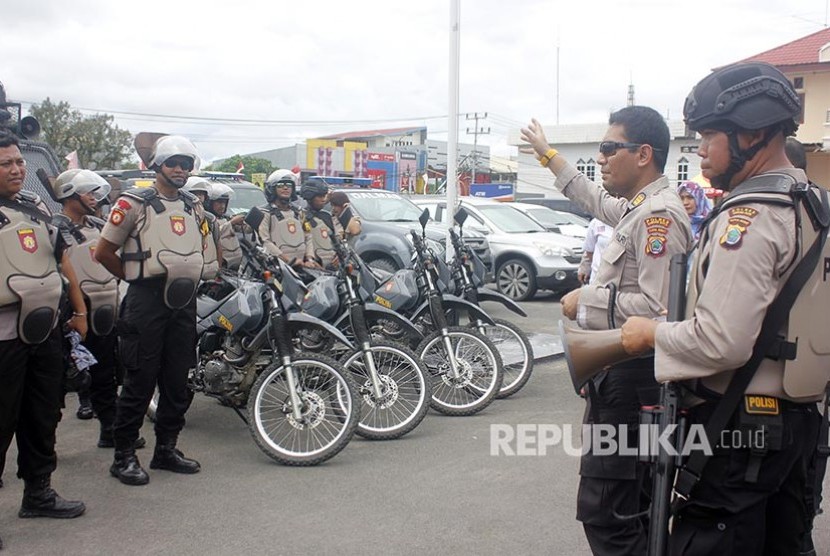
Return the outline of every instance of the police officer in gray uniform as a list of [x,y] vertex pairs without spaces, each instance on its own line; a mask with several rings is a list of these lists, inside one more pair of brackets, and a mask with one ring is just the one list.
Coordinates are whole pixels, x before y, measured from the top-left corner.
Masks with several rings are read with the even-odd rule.
[[[602,253],[596,280],[561,298],[563,316],[576,320],[581,328],[593,330],[616,328],[635,315],[657,317],[668,306],[669,260],[673,254],[686,252],[691,246],[691,227],[681,201],[663,173],[671,137],[662,116],[648,107],[632,106],[612,114],[597,160],[601,166],[604,188],[590,181],[566,162],[549,144],[537,120],[522,130],[523,139],[530,144],[542,163],[556,175],[555,187],[601,221],[615,228],[614,237]],[[576,519],[581,520],[593,554],[610,555],[644,554],[646,547],[646,525],[638,519],[622,519],[618,516],[640,513],[644,471],[636,456],[610,455],[597,456],[590,451],[582,457]],[[615,425],[620,434],[628,426],[627,446],[636,446],[640,405],[656,402],[658,397],[652,358],[642,358],[617,365],[613,370],[600,374],[589,383],[585,421],[590,424]]]
[[244,216],[240,214],[229,218],[227,214],[228,205],[234,193],[232,188],[225,184],[217,182],[212,182],[208,191],[208,195],[205,205],[206,210],[215,217],[217,225],[218,239],[221,254],[222,266],[231,270],[237,270],[242,260],[242,250],[235,230],[235,226],[243,226]]
[[313,268],[317,266],[314,262],[310,235],[306,234],[303,228],[303,216],[301,211],[290,204],[297,185],[297,176],[287,170],[275,170],[268,178],[264,187],[264,192],[269,204],[265,209],[266,214],[259,226],[257,233],[264,247],[269,254],[280,257],[283,261],[296,268],[308,267]]
[[307,203],[307,208],[304,215],[305,216],[304,227],[306,234],[310,235],[313,252],[313,259],[320,267],[330,269],[337,260],[331,238],[331,234],[337,234],[339,238],[343,239],[343,229],[338,219],[333,218],[332,214],[324,210],[329,192],[328,185],[313,181],[304,183],[301,188],[300,195]]
[[[219,224],[215,215],[210,212],[206,211],[204,213],[210,232],[205,238],[205,248],[203,253],[204,263],[202,275],[202,280],[213,280],[218,274],[219,269],[222,265],[222,253],[219,238]],[[187,181],[183,189],[188,192],[196,196],[204,209],[208,208],[208,198],[212,185],[209,180],[201,176],[191,176]]]
[[150,468],[190,474],[201,470],[198,461],[186,458],[176,447],[190,399],[187,383],[188,370],[195,365],[196,321],[196,289],[203,271],[203,253],[210,231],[200,204],[194,196],[182,190],[191,171],[198,167],[200,157],[192,143],[181,136],[164,136],[156,141],[146,165],[157,173],[153,187],[131,189],[122,194],[111,211],[95,252],[96,258],[114,275],[129,282],[119,326],[119,350],[127,375],[118,403],[114,430],[115,454],[110,473],[126,485],[145,485],[150,479],[135,455],[134,445],[154,391],[158,386],[159,400],[155,427],[156,445]]
[[[91,170],[74,169],[65,171],[57,177],[53,185],[54,196],[63,206],[62,213],[54,217],[62,222],[62,236],[67,246],[66,252],[77,275],[86,305],[86,316],[89,331],[84,343],[98,362],[89,369],[91,380],[89,391],[92,407],[100,422],[99,448],[112,448],[117,396],[117,370],[115,325],[119,300],[117,279],[95,260],[93,254],[105,222],[94,216],[98,203],[106,198],[111,189],[110,183]],[[143,446],[143,439],[138,439],[138,447]]]
[[37,517],[74,518],[84,513],[86,507],[81,501],[66,501],[51,488],[51,474],[56,468],[55,437],[63,394],[63,367],[61,333],[58,327],[58,307],[63,291],[63,283],[58,271],[58,260],[62,260],[62,270],[70,284],[70,302],[75,312],[69,324],[83,336],[86,332],[86,312],[75,274],[67,256],[63,255],[59,236],[51,225],[49,211],[36,195],[22,189],[26,173],[26,166],[16,137],[0,129],[0,473],[5,465],[5,455],[14,436],[18,449],[18,476],[25,481],[24,494],[19,516],[24,518]]
[[[688,127],[703,136],[698,151],[704,176],[729,193],[703,229],[689,277],[686,321],[661,323],[645,318],[630,318],[622,327],[623,346],[632,355],[655,349],[657,381],[680,381],[686,394],[684,400],[692,426],[709,425],[723,412],[728,434],[707,440],[715,450],[700,469],[690,467],[703,451],[694,452],[679,471],[675,489],[680,493],[669,544],[670,554],[797,554],[812,517],[803,504],[807,471],[817,443],[820,418],[815,402],[823,395],[830,368],[826,321],[830,296],[824,276],[829,244],[816,242],[822,219],[810,217],[827,211],[827,193],[808,186],[804,171],[792,167],[784,151],[785,138],[795,132],[800,111],[798,95],[784,75],[775,67],[761,63],[745,63],[718,69],[698,83],[687,98],[684,113]],[[791,276],[805,276],[804,269],[812,273],[789,310],[778,306],[778,293],[789,290]]]

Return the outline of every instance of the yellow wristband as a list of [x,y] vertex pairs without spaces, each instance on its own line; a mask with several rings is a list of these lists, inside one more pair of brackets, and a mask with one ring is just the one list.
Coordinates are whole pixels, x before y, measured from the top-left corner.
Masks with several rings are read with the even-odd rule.
[[539,161],[541,166],[547,167],[551,159],[552,159],[559,153],[555,148],[550,148],[545,154],[541,156]]

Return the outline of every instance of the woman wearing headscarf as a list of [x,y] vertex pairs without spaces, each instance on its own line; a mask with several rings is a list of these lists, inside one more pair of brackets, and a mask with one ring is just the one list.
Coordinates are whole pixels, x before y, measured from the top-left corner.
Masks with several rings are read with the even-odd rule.
[[691,228],[695,240],[699,239],[701,224],[711,210],[711,206],[702,187],[694,181],[686,181],[678,185],[677,191],[682,201],[691,222]]

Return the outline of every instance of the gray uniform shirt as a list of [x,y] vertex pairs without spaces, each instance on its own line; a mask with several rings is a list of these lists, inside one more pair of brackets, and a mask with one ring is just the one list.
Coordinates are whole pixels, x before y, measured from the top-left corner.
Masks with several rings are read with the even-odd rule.
[[[719,213],[701,234],[699,245],[695,251],[689,280],[690,304],[685,321],[659,324],[655,341],[656,363],[656,377],[660,382],[700,379],[703,387],[723,394],[735,370],[749,359],[767,309],[785,283],[798,260],[796,217],[794,208],[763,203],[739,203]],[[747,389],[746,394],[767,395],[799,402],[815,400],[792,399],[783,390],[784,361],[764,359]],[[807,182],[803,170],[783,169],[776,171],[790,174],[801,182]]]
[[603,188],[590,181],[569,164],[558,175],[555,186],[568,197],[601,221],[615,228],[612,239],[602,253],[596,280],[580,289],[577,319],[580,327],[587,329],[608,329],[609,284],[616,284],[615,320],[618,328],[631,316],[657,317],[668,306],[669,262],[673,254],[687,252],[692,246],[691,226],[681,200],[664,176],[646,186],[630,200],[613,197]]

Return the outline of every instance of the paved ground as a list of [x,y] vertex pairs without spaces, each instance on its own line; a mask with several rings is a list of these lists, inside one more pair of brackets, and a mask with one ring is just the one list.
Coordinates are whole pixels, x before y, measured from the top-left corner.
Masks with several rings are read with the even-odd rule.
[[[580,424],[583,404],[573,393],[562,358],[551,358],[539,363],[528,385],[511,399],[496,402],[481,414],[455,419],[431,413],[418,429],[401,440],[378,443],[357,438],[339,455],[320,467],[305,469],[287,468],[273,463],[255,447],[245,424],[231,411],[200,395],[194,400],[180,444],[185,453],[199,459],[204,470],[195,476],[178,476],[164,471],[150,471],[151,483],[144,487],[126,487],[108,475],[112,451],[95,448],[98,423],[78,421],[74,416],[76,403],[73,397],[58,431],[59,466],[53,481],[63,496],[83,498],[88,506],[87,515],[75,520],[21,520],[16,517],[23,485],[14,476],[14,447],[10,454],[5,487],[0,492],[0,532],[6,544],[5,554],[120,554],[436,554],[589,554],[574,514],[578,461],[558,446],[543,456],[491,456],[491,425]],[[523,305],[530,314],[529,319],[513,319],[529,332],[554,333],[559,314],[558,299],[548,295]],[[825,517],[818,521],[823,548],[830,546]],[[138,453],[146,467],[152,454],[148,448]],[[493,310],[495,317],[510,318],[508,312]],[[146,425],[144,432],[152,446],[152,429]]]

